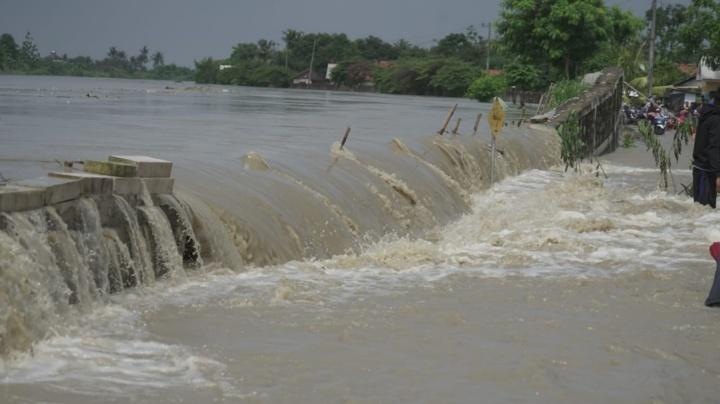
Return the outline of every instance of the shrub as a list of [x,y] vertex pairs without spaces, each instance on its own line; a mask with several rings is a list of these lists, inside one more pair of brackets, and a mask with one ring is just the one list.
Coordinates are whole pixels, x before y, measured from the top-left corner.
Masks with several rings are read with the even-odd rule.
[[578,80],[564,80],[555,84],[550,95],[549,106],[550,108],[554,108],[566,101],[572,98],[579,96],[588,87]]
[[475,99],[481,102],[489,102],[493,97],[503,95],[507,87],[506,79],[502,76],[493,76],[485,75],[472,82],[472,83],[467,90],[466,95],[467,97]]

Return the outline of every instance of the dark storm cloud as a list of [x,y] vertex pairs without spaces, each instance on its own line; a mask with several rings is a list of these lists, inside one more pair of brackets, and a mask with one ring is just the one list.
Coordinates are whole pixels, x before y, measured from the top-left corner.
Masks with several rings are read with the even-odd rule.
[[[30,31],[43,54],[54,50],[61,54],[103,56],[112,44],[133,54],[144,45],[164,52],[167,60],[187,65],[204,56],[227,57],[233,44],[266,38],[280,42],[283,29],[292,28],[308,32],[343,32],[354,38],[372,34],[389,41],[403,38],[422,46],[432,45],[433,40],[452,32],[457,32],[472,24],[479,27],[481,23],[494,20],[498,14],[500,0],[302,0],[211,0],[205,1],[183,0],[130,0],[120,1],[98,0],[0,0],[0,32],[11,32],[20,42],[26,31]],[[651,0],[608,1],[634,11],[639,15],[643,14]]]

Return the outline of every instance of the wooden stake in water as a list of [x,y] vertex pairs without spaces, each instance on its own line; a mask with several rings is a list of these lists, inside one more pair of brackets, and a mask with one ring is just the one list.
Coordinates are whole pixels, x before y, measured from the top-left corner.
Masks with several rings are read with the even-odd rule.
[[458,117],[456,124],[452,132],[452,134],[456,135],[458,134],[459,126],[460,128],[461,119],[462,118]]
[[340,147],[340,150],[342,150],[347,140],[351,130],[351,127],[347,127],[346,131],[342,139]]
[[448,113],[441,128],[437,133],[440,135],[442,135],[446,132],[447,128],[448,125],[453,116],[458,105],[456,103],[448,112]]
[[479,124],[482,117],[482,113],[478,113],[477,115],[473,129],[473,136],[477,135]]

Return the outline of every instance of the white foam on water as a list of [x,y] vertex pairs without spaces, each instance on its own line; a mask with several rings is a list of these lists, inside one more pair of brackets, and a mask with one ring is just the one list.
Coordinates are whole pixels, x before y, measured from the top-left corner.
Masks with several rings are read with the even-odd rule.
[[237,395],[240,390],[224,377],[221,359],[207,358],[185,347],[156,342],[142,331],[142,313],[164,305],[180,307],[219,302],[228,307],[258,304],[293,305],[294,309],[322,310],[329,304],[404,292],[413,287],[427,287],[452,275],[499,278],[508,277],[609,277],[641,271],[676,271],[691,263],[708,260],[707,241],[718,236],[714,228],[720,228],[720,213],[694,204],[686,197],[614,186],[626,180],[627,176],[648,174],[621,171],[623,178],[602,181],[589,174],[577,175],[556,170],[540,171],[536,170],[499,182],[492,189],[473,195],[473,212],[421,239],[389,237],[366,247],[361,254],[339,255],[327,260],[296,261],[272,267],[252,268],[242,274],[211,267],[178,283],[159,282],[150,286],[129,290],[113,298],[114,304],[98,309],[81,326],[36,344],[34,354],[0,365],[0,384],[46,383],[59,390],[67,389],[80,394],[103,394],[110,396],[135,391],[181,386],[222,389],[225,396]]
[[225,366],[216,360],[192,352],[186,347],[153,341],[142,329],[140,312],[128,309],[116,304],[111,304],[94,311],[79,324],[36,344],[31,352],[17,355],[10,359],[0,361],[0,385],[43,383],[48,389],[82,395],[107,397],[128,396],[152,389],[164,389],[176,387],[205,388],[218,389],[226,396],[238,396],[238,392],[224,376]]

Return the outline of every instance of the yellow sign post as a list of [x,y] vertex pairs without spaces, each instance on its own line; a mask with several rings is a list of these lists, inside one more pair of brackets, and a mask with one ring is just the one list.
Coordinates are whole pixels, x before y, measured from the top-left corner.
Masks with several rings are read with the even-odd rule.
[[503,128],[505,120],[504,102],[499,97],[495,97],[488,118],[492,138],[491,149],[492,156],[491,161],[491,186],[494,182],[495,158],[496,140]]

